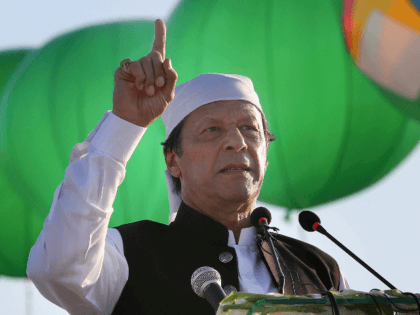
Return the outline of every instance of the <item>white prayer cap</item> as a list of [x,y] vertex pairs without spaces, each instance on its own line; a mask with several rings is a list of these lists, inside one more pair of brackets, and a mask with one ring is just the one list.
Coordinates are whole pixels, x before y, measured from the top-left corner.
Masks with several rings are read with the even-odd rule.
[[[185,117],[198,108],[212,102],[224,100],[243,100],[255,105],[263,116],[263,113],[258,96],[254,89],[251,79],[246,76],[235,74],[206,73],[198,76],[180,85],[175,88],[175,96],[162,115],[166,130],[166,140],[173,130]],[[169,224],[174,221],[179,207],[182,201],[174,191],[175,187],[168,169],[165,172],[168,189],[170,207]]]

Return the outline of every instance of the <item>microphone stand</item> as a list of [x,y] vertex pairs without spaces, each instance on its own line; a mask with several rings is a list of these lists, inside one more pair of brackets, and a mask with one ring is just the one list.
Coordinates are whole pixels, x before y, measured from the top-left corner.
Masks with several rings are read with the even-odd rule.
[[331,235],[330,235],[320,224],[316,226],[315,230],[326,236],[342,249],[358,262],[368,270],[392,290],[396,289],[398,289],[380,275],[363,261],[349,250],[340,242]]
[[284,275],[281,270],[280,264],[277,256],[275,253],[273,242],[270,235],[269,236],[267,221],[265,220],[261,220],[260,224],[259,224],[261,229],[263,230],[264,236],[264,237],[268,243],[274,259],[276,271],[277,271],[279,279],[278,290],[280,294],[283,294],[284,276]]

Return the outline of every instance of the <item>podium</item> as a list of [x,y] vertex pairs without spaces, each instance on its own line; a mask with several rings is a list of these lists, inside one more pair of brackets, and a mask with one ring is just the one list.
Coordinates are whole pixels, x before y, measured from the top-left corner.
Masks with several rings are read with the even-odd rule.
[[[266,295],[238,292],[232,292],[221,301],[216,315],[305,315],[334,314],[328,296],[319,294],[295,295],[286,295],[271,293]],[[401,314],[420,314],[417,310],[417,304],[412,296],[404,295],[398,290],[386,290],[382,293],[375,291],[366,292],[351,290],[344,290],[340,292],[331,291],[336,300],[340,315],[369,315],[382,314],[386,315]],[[400,310],[391,304],[393,303],[398,307],[405,310]],[[415,295],[420,298],[420,293]]]

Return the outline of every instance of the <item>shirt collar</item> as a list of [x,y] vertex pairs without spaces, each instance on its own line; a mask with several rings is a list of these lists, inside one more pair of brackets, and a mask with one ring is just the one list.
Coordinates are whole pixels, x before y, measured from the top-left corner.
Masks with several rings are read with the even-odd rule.
[[228,230],[229,235],[228,246],[246,246],[255,245],[255,241],[256,229],[253,225],[252,227],[244,228],[241,231],[239,241],[237,245],[234,236],[233,232],[234,231]]
[[232,231],[227,229],[227,227],[210,217],[197,211],[181,201],[176,218],[170,225],[176,229],[179,229],[183,234],[188,233],[187,236],[201,242],[205,242],[210,243],[227,246],[233,246],[235,245],[244,246],[256,244],[254,239],[256,232],[256,227],[251,227],[245,228],[241,230],[240,238],[237,245]]

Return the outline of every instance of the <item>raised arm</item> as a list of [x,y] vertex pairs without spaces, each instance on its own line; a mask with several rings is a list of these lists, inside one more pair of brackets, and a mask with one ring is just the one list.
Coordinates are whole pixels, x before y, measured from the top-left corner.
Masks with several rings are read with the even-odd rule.
[[[163,20],[157,20],[155,24],[157,34],[154,45],[158,50],[122,69],[118,68],[115,73],[114,110],[106,112],[100,122],[83,143],[76,144],[71,153],[70,164],[66,169],[64,179],[55,192],[50,212],[44,223],[43,229],[30,253],[27,269],[27,274],[44,297],[73,314],[110,314],[120,295],[128,278],[128,266],[123,253],[122,241],[117,230],[108,227],[118,186],[124,181],[127,163],[149,125],[162,113],[173,98],[177,75],[175,71],[169,67],[169,60],[159,63],[164,47],[163,43],[164,25]],[[159,86],[155,85],[156,92],[149,96],[140,89],[140,85],[150,86],[156,82],[149,75],[141,76],[150,72],[150,67],[154,67],[153,76],[163,74],[164,83],[158,80]]]

